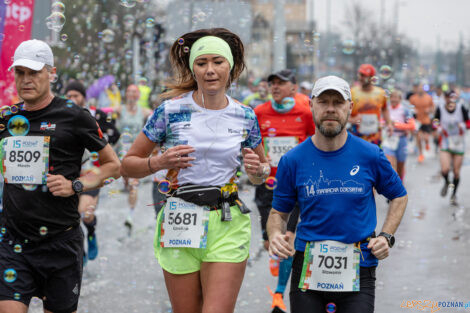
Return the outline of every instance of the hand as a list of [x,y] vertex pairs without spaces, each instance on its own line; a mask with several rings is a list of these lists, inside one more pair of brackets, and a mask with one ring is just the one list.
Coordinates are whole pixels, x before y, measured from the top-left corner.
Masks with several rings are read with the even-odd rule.
[[186,145],[177,145],[179,146],[172,147],[168,149],[163,153],[159,155],[151,157],[150,163],[151,162],[152,168],[172,169],[180,169],[194,166],[188,162],[196,160],[194,159],[196,158],[187,156],[191,153],[195,152],[195,150],[192,146]]
[[295,251],[294,247],[290,244],[290,239],[289,235],[288,235],[280,233],[273,235],[271,239],[270,237],[269,249],[269,253],[271,256],[275,255],[281,258],[286,259],[290,256],[293,256]]
[[57,175],[47,174],[47,186],[49,190],[54,196],[67,197],[71,196],[75,194],[74,190],[72,188],[72,182],[61,175]]
[[389,247],[388,242],[386,238],[382,236],[377,236],[379,237],[373,238],[370,240],[368,245],[367,248],[371,249],[372,254],[378,259],[381,260],[386,258],[389,254]]
[[244,148],[243,151],[243,159],[246,173],[250,175],[258,175],[262,169],[259,169],[261,162],[260,164],[260,159],[259,157],[252,149],[248,148]]

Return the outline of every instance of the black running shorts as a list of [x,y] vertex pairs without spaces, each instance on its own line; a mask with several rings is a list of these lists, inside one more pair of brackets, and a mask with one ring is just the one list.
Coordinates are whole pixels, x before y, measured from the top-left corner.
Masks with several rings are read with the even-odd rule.
[[75,227],[52,238],[46,242],[34,243],[26,243],[9,234],[7,229],[0,242],[0,272],[2,276],[0,280],[0,300],[12,300],[19,301],[28,306],[32,297],[36,296],[43,300],[44,308],[55,313],[70,313],[76,311],[80,293],[83,264],[83,234],[80,227]]

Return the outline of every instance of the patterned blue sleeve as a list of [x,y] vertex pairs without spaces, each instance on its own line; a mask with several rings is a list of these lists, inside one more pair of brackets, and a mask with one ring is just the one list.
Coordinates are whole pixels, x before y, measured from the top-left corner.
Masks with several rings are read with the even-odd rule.
[[148,120],[143,129],[144,134],[153,142],[158,143],[164,142],[166,137],[166,127],[165,106],[165,102],[158,106],[155,110],[152,116]]
[[242,147],[245,148],[249,148],[253,149],[257,147],[261,142],[262,141],[260,129],[258,121],[254,112],[251,108],[243,106],[243,110],[245,111],[245,119],[249,121],[248,125],[250,125],[247,130],[246,128],[244,131],[247,135],[245,139],[242,143]]

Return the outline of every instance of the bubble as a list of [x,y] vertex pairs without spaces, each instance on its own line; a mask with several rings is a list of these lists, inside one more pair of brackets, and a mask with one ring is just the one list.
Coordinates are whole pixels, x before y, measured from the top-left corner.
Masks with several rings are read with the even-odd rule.
[[391,77],[393,72],[391,67],[387,65],[382,65],[379,70],[379,74],[382,79],[387,79]]
[[37,189],[38,185],[32,184],[22,184],[22,186],[25,190],[29,191],[33,191]]
[[4,279],[7,283],[11,283],[15,281],[17,278],[17,273],[15,269],[9,268],[4,271]]
[[110,29],[106,29],[102,31],[102,38],[101,38],[103,42],[108,43],[112,43],[114,41],[115,35],[114,31]]
[[48,190],[48,189],[47,185],[42,185],[41,190],[43,192],[47,192]]
[[354,53],[355,52],[355,48],[356,46],[354,40],[348,39],[346,40],[344,40],[342,44],[342,52],[347,55],[350,55]]
[[129,49],[129,51],[128,49],[125,53],[125,58],[129,60],[132,59],[133,55],[133,51]]
[[19,25],[18,28],[19,31],[22,32],[25,30],[25,26],[23,25]]
[[108,185],[112,183],[112,181],[113,183],[115,179],[112,177],[108,178],[104,180],[104,185]]
[[337,312],[336,311],[336,304],[332,303],[328,303],[326,306],[326,312],[331,313]]
[[65,13],[65,6],[62,2],[58,1],[56,2],[54,2],[51,6],[51,12]]
[[183,49],[183,50],[185,53],[189,53],[190,49],[188,46],[185,46]]
[[3,33],[0,33],[0,42],[3,41],[3,40],[5,36]]
[[372,76],[370,80],[373,85],[377,85],[379,82],[379,78],[376,76]]
[[0,230],[0,232],[2,235],[6,233],[6,228],[4,227],[3,226]]
[[5,125],[4,124],[0,124],[0,132],[4,131],[5,129]]
[[380,290],[384,288],[384,284],[383,281],[378,281],[377,284],[377,289],[379,289]]
[[440,123],[439,119],[433,119],[432,124],[433,128],[438,128],[440,124]]
[[11,2],[11,0],[4,0],[4,4],[9,5]]
[[66,21],[65,15],[59,12],[54,12],[46,18],[46,24],[47,28],[53,30],[57,32],[61,31]]
[[265,187],[269,190],[274,190],[277,186],[277,181],[275,177],[271,176],[269,177],[267,177],[265,181]]
[[67,42],[68,36],[67,34],[66,34],[62,34],[60,37],[61,41],[65,42],[66,40]]
[[19,109],[18,106],[14,105],[11,105],[10,110],[12,114],[14,114],[18,113]]
[[158,185],[158,189],[160,193],[165,194],[169,193],[171,189],[171,185],[170,181],[166,180],[161,180]]
[[121,134],[121,140],[122,144],[128,144],[132,143],[132,136],[129,132],[125,132]]
[[96,152],[91,152],[90,155],[90,160],[94,162],[95,160],[96,162],[99,158],[99,154]]
[[131,8],[135,7],[135,6],[137,2],[136,0],[120,0],[120,5],[127,8]]
[[73,58],[74,60],[74,62],[79,62],[80,60],[80,55],[78,54],[74,54]]
[[22,246],[19,244],[14,245],[14,249],[13,247],[15,253],[21,253],[22,251]]
[[22,136],[26,135],[29,131],[30,127],[30,123],[29,122],[24,116],[20,115],[16,115],[10,119],[7,125],[8,130],[11,135],[14,136]]
[[48,232],[48,228],[45,226],[43,226],[39,228],[39,232],[41,236],[45,236]]
[[21,295],[18,293],[14,293],[14,299],[16,300],[20,300],[21,299]]
[[314,32],[313,35],[313,40],[315,41],[319,41],[320,39],[320,33],[318,32]]
[[275,137],[276,135],[276,129],[274,128],[269,128],[268,131],[268,136],[271,137]]
[[125,27],[130,28],[132,27],[135,21],[135,19],[133,15],[129,14],[128,14],[123,17],[123,22]]
[[152,18],[147,18],[145,24],[147,28],[151,28],[155,26],[155,20]]
[[69,100],[66,101],[66,105],[68,108],[72,108],[74,104],[74,102],[73,101],[69,99]]
[[125,156],[127,153],[128,152],[124,150],[120,150],[122,151],[119,151],[118,156],[121,161]]
[[106,120],[109,124],[110,123],[112,122],[112,116],[111,115],[107,115]]
[[307,47],[311,46],[310,45],[310,40],[306,39],[304,41],[304,45]]

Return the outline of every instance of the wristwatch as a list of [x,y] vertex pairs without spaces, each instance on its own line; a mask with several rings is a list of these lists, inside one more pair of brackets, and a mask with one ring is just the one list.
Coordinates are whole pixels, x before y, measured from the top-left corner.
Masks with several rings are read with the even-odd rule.
[[72,187],[73,191],[77,194],[79,194],[83,192],[83,183],[78,179],[74,179],[76,180],[72,181]]
[[395,242],[395,238],[393,234],[389,234],[384,232],[382,232],[377,236],[382,236],[386,238],[387,241],[390,248],[392,248]]

